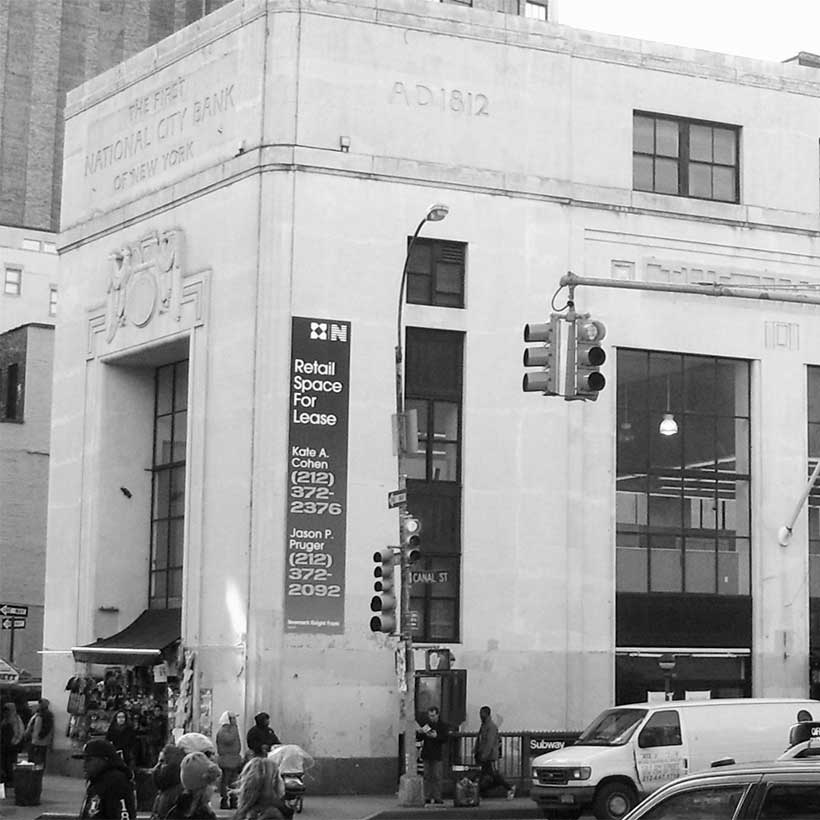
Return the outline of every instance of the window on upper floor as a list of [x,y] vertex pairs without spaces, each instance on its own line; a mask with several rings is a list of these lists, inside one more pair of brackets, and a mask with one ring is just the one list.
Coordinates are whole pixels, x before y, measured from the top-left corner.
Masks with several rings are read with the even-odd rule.
[[532,19],[536,19],[546,21],[548,18],[548,4],[547,0],[525,0],[524,5],[524,16]]
[[22,267],[7,265],[5,267],[4,293],[8,295],[13,295],[18,296],[21,294],[22,274]]
[[5,374],[5,386],[3,412],[2,417],[4,421],[22,421],[23,417],[23,385],[20,365],[17,363],[12,363],[7,366]]
[[407,303],[460,308],[464,308],[464,296],[466,243],[433,239],[417,238],[413,245],[408,264]]
[[49,291],[49,316],[56,316],[57,312],[58,290],[57,285],[51,285]]
[[739,128],[735,126],[659,115],[635,111],[633,118],[633,186],[635,190],[733,203],[739,202]]

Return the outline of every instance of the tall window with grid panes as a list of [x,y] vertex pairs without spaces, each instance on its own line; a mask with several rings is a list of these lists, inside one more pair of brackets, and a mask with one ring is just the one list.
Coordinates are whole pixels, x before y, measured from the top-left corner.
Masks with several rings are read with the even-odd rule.
[[172,609],[182,607],[182,596],[187,426],[188,362],[184,360],[159,367],[155,372],[154,444],[153,452],[150,583],[149,604],[152,609]]
[[[618,351],[616,494],[616,639],[618,647],[700,647],[705,659],[680,668],[676,686],[711,690],[713,696],[748,696],[752,617],[751,603],[749,363],[745,361],[705,356],[623,349]],[[615,664],[618,703],[644,698],[647,685],[645,674],[659,674],[654,660],[644,669],[644,660],[625,650]],[[743,648],[740,658],[708,652],[724,647]]]
[[[413,639],[420,642],[457,642],[460,636],[461,503],[461,420],[463,381],[463,332],[408,326],[405,341],[405,410],[417,412],[419,436],[418,448],[406,458],[407,472],[408,509],[422,521],[422,558],[411,570],[411,609],[413,613]],[[433,239],[420,239],[415,243],[408,265],[407,302],[441,307],[464,308],[466,244]]]
[[[810,632],[809,638],[810,658],[810,695],[814,698],[820,697],[820,489],[819,482],[815,482],[808,499],[808,558],[809,580]],[[808,458],[807,471],[809,475],[813,472],[820,456],[820,366],[808,366],[807,371],[807,386]]]

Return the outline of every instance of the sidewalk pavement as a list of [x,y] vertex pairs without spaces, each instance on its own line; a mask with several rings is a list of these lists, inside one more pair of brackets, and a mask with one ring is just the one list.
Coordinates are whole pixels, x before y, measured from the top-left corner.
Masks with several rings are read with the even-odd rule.
[[[294,816],[311,820],[410,820],[433,817],[440,820],[485,818],[485,820],[500,818],[540,818],[544,815],[530,798],[523,797],[512,800],[498,799],[485,799],[479,807],[455,808],[450,801],[441,807],[426,807],[410,808],[398,806],[397,795],[311,795],[305,793],[303,814]],[[5,799],[0,800],[0,818],[6,820],[76,820],[81,807],[85,788],[84,779],[64,776],[44,774],[40,806],[15,806],[13,790]],[[234,812],[217,810],[218,820],[230,820]],[[137,815],[140,820],[147,820],[150,814],[141,812]]]

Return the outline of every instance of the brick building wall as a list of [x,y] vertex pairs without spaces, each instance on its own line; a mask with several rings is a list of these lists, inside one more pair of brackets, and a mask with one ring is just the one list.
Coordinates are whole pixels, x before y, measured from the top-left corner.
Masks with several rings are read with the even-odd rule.
[[[41,657],[37,652],[42,648],[45,551],[48,492],[48,468],[53,347],[53,326],[31,324],[0,334],[0,482],[0,603],[27,605],[29,612],[25,629],[0,632],[0,655],[38,677],[41,672]],[[5,421],[6,382],[9,365],[14,363],[20,367],[23,390],[21,413],[15,421]]]
[[0,224],[25,226],[58,231],[62,167],[63,117],[66,92],[225,4],[226,0],[37,0],[0,0],[0,189]]

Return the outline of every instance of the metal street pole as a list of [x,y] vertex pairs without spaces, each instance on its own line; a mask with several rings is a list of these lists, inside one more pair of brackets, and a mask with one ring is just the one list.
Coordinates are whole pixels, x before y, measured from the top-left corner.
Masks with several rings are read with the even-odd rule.
[[[410,615],[410,567],[405,550],[401,548],[400,555],[401,607],[400,612],[400,632],[404,655],[404,685],[400,701],[400,721],[404,735],[404,772],[400,779],[398,801],[401,806],[424,806],[423,783],[417,772],[415,701],[415,670],[411,620]],[[437,204],[430,207],[424,217],[419,223],[408,245],[398,295],[397,318],[397,336],[395,350],[395,371],[398,490],[406,490],[406,467],[405,462],[408,445],[404,407],[402,321],[408,267],[415,242],[424,224],[429,221],[439,221],[445,218],[449,210],[446,205]],[[399,544],[402,544],[401,522],[407,512],[406,500],[399,505]]]

